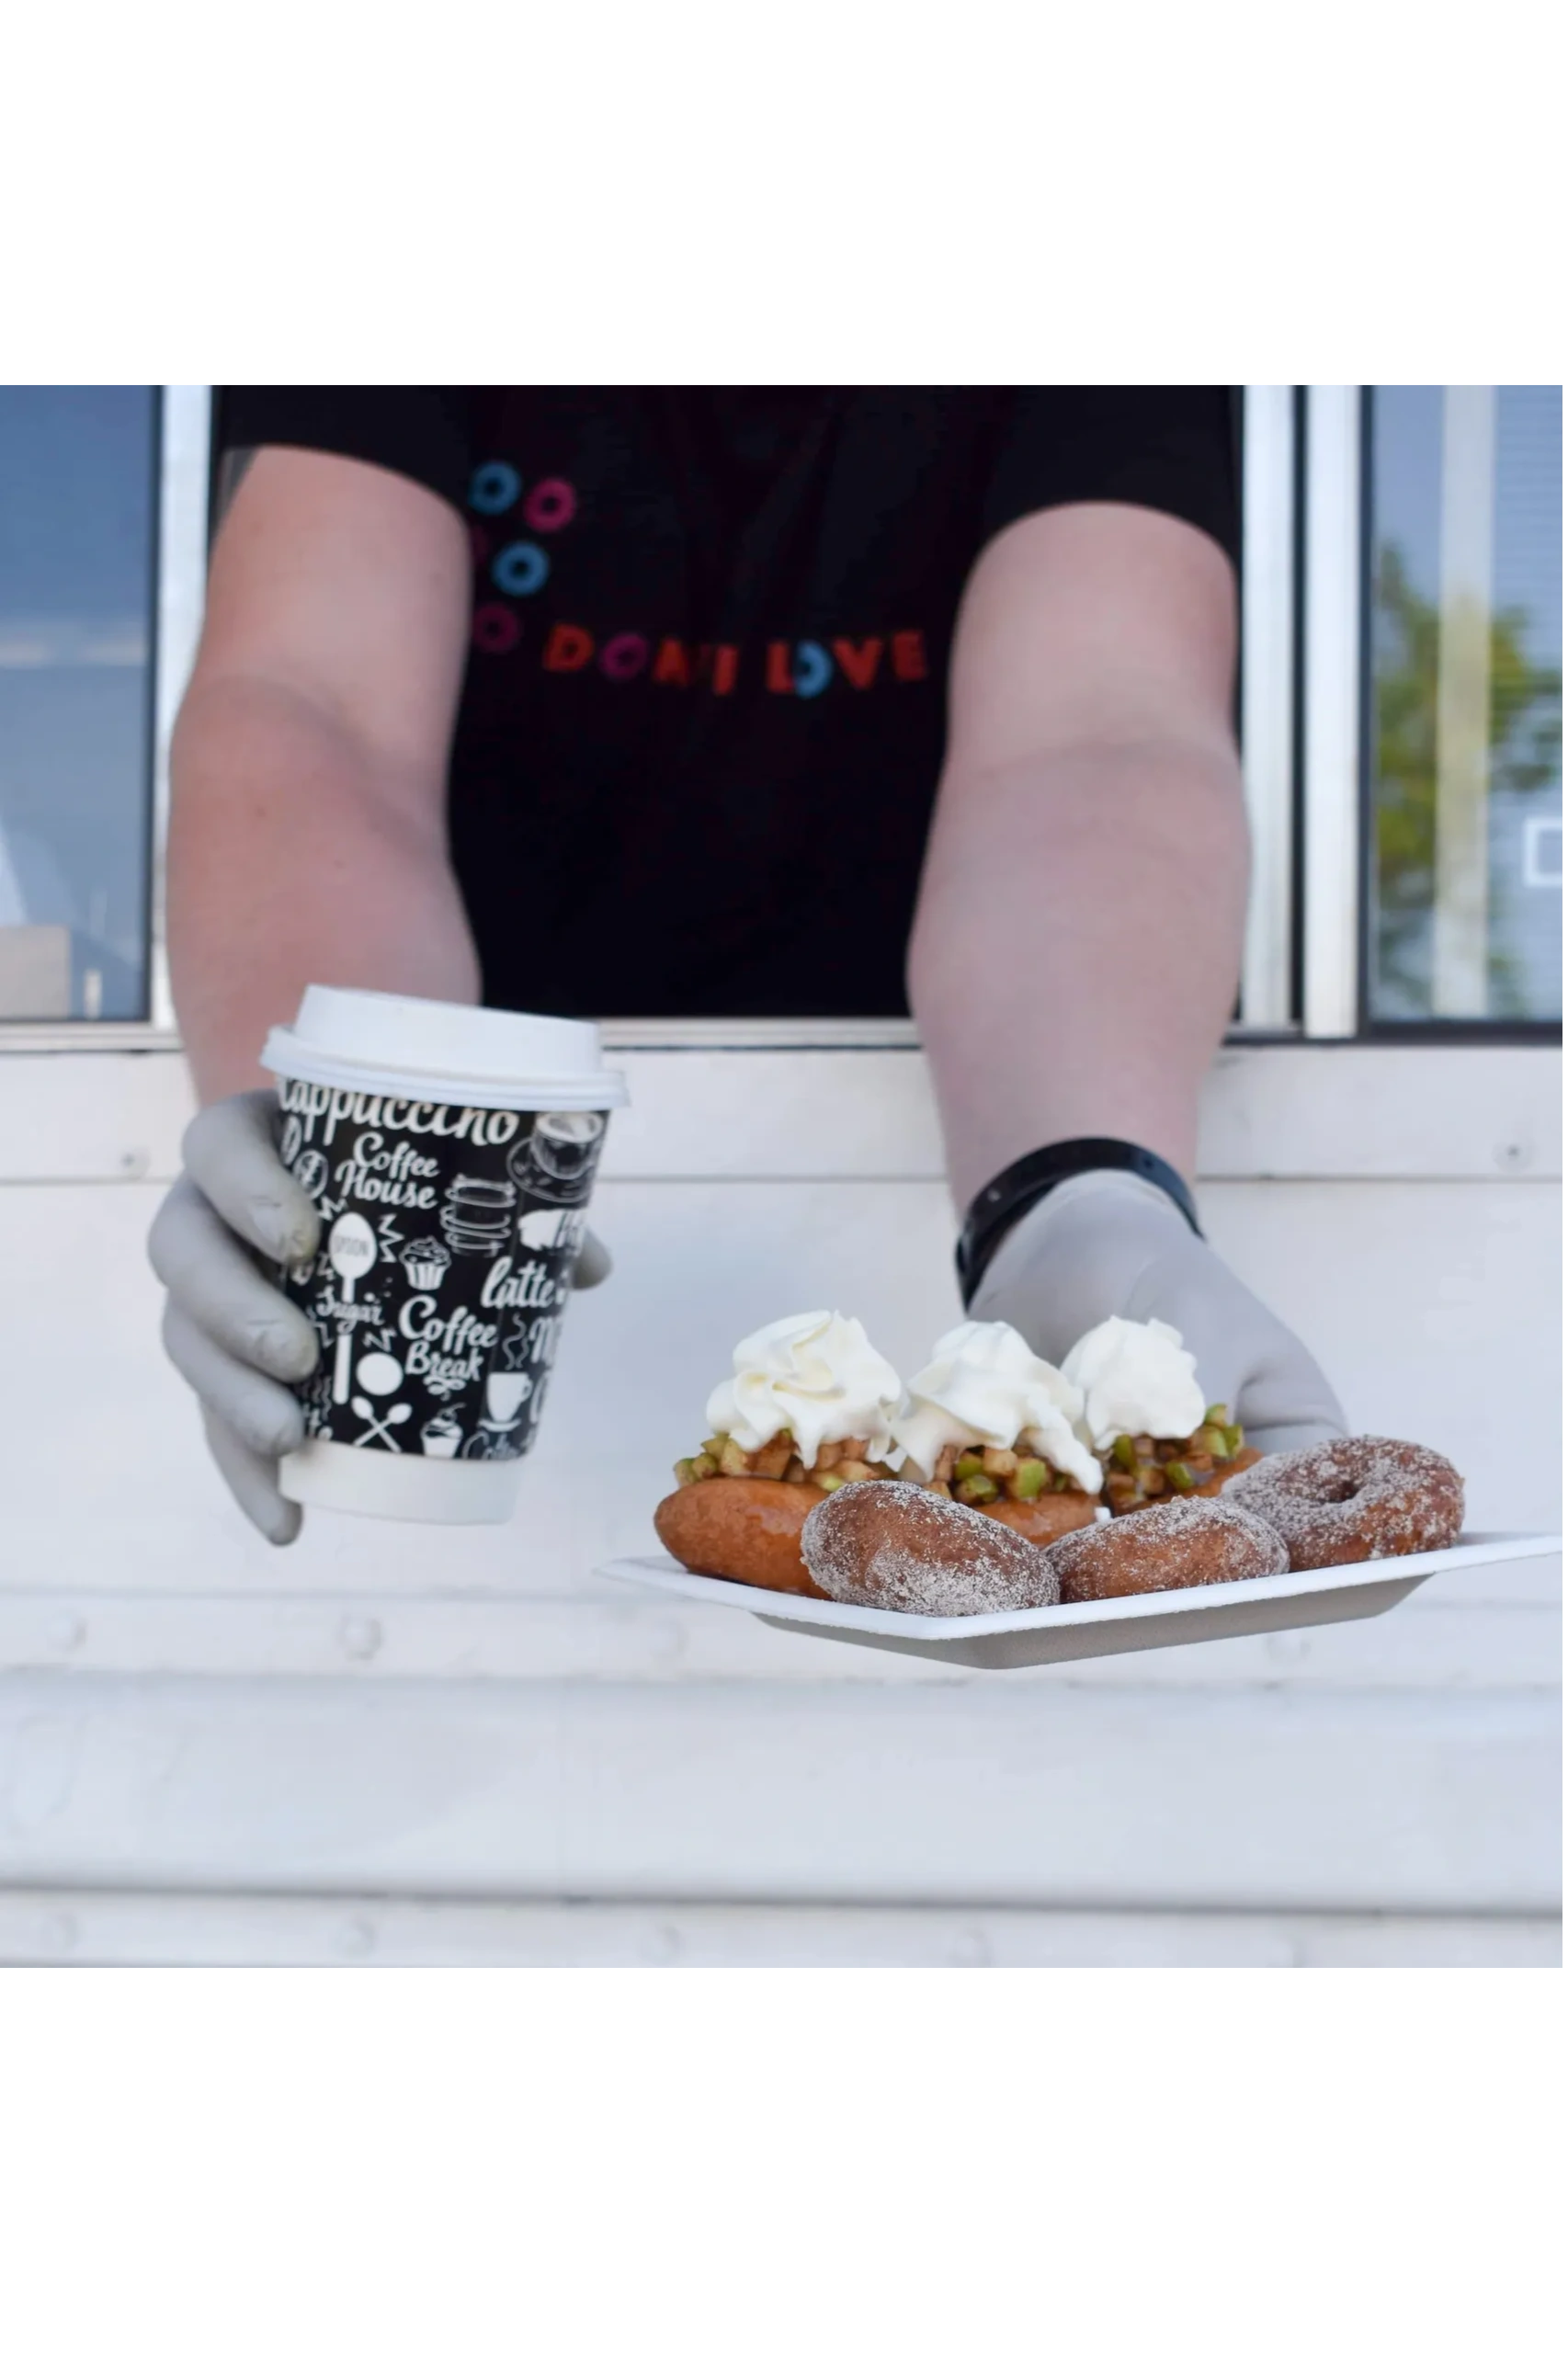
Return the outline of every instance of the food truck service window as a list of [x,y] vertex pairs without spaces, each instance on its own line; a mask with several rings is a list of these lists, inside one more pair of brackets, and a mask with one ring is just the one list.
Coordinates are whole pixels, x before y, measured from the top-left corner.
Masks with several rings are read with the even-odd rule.
[[[1234,1034],[1238,1040],[1555,1039],[1561,1020],[1561,391],[1540,386],[1251,386],[1240,397],[1244,512],[1240,714],[1254,850],[1251,910]],[[167,738],[199,632],[209,507],[211,400],[207,387],[0,387],[0,1047],[177,1046],[162,947],[161,887]],[[623,1043],[913,1043],[903,1021],[684,1021],[609,1023]]]

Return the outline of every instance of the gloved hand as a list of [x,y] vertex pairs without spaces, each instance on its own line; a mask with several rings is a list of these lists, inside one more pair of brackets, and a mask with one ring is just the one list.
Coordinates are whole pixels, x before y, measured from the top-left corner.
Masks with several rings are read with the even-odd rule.
[[1010,1229],[987,1267],[968,1313],[977,1321],[1004,1320],[1015,1325],[1040,1355],[1058,1365],[1081,1335],[1112,1313],[1141,1322],[1154,1317],[1175,1326],[1197,1360],[1197,1376],[1207,1402],[1229,1404],[1251,1444],[1268,1453],[1313,1444],[1346,1432],[1343,1412],[1315,1363],[1301,1344],[1192,1231],[1176,1206],[1160,1189],[1128,1173],[1107,1171],[1078,1176],[1057,1187]]
[[[301,1444],[305,1432],[301,1404],[289,1385],[305,1381],[315,1368],[319,1343],[308,1319],[256,1262],[256,1256],[283,1266],[304,1263],[320,1245],[316,1209],[278,1158],[279,1106],[269,1089],[229,1097],[199,1113],[181,1141],[184,1169],[155,1215],[148,1243],[150,1261],[169,1293],[162,1326],[166,1352],[199,1398],[210,1449],[235,1499],[258,1529],[275,1544],[292,1542],[301,1526],[301,1509],[278,1491],[278,1460]],[[610,1257],[596,1235],[586,1234],[573,1275],[575,1287],[591,1288],[610,1271]]]

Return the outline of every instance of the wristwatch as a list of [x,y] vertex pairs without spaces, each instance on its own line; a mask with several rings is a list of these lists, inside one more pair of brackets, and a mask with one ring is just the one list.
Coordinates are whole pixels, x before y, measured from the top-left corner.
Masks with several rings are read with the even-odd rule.
[[1112,1170],[1133,1175],[1166,1192],[1199,1238],[1203,1238],[1191,1192],[1179,1173],[1157,1154],[1120,1140],[1091,1137],[1069,1140],[1047,1146],[1011,1164],[977,1194],[966,1215],[955,1253],[960,1294],[967,1309],[990,1261],[1006,1234],[1034,1204],[1065,1180],[1091,1171]]

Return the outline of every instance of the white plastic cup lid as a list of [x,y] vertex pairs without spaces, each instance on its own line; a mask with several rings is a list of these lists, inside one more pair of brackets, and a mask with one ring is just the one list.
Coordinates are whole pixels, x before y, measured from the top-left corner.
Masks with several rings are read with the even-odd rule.
[[610,1110],[625,1104],[628,1096],[622,1076],[604,1067],[599,1030],[592,1022],[491,1009],[387,994],[308,985],[292,1028],[273,1028],[259,1059],[265,1067],[282,1076],[414,1100],[511,1108]]

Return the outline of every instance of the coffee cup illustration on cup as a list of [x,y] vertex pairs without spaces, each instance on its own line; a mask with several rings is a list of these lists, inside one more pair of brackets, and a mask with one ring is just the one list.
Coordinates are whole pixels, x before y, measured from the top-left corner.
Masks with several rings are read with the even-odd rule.
[[512,1153],[507,1165],[524,1194],[540,1202],[567,1206],[585,1199],[590,1190],[607,1121],[604,1114],[590,1110],[543,1111],[536,1118],[530,1134]]
[[498,1427],[509,1427],[517,1418],[531,1391],[534,1381],[527,1370],[500,1370],[488,1374],[485,1392],[486,1415],[489,1422]]

